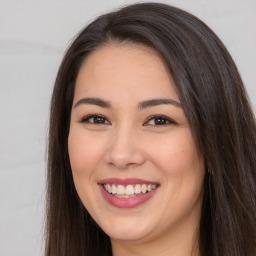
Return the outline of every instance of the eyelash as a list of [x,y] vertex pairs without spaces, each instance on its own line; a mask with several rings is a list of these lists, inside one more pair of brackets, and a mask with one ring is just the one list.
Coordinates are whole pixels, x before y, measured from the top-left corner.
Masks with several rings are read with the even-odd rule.
[[177,123],[173,120],[172,119],[167,117],[163,115],[153,115],[152,117],[151,115],[143,125],[147,126],[147,124],[145,124],[152,120],[155,120],[156,123],[157,118],[159,121],[159,119],[165,122],[164,124],[152,124],[152,126],[161,126],[172,125],[176,125]]
[[[148,118],[144,124],[143,122],[143,126],[157,126],[155,127],[170,125],[177,125],[177,123],[171,119],[163,115],[153,115]],[[98,125],[111,125],[111,123],[103,116],[99,114],[90,114],[92,115],[88,115],[82,118],[81,123],[86,123]],[[155,123],[157,119],[165,122],[162,124],[153,124],[150,125],[146,124],[150,121],[155,120]],[[89,120],[93,118],[100,118],[102,122],[103,123],[89,122]]]
[[[107,125],[108,125],[112,124],[103,116],[98,114],[91,114],[93,115],[88,115],[82,118],[81,123],[86,123],[100,125],[104,125],[102,124]],[[102,123],[89,122],[90,118],[91,119],[93,118],[100,118],[105,121],[107,121],[107,124],[106,122]]]

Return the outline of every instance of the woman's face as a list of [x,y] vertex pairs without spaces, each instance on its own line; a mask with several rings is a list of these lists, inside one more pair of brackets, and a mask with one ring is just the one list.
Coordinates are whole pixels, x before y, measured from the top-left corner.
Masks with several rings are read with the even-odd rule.
[[78,194],[85,207],[96,222],[113,240],[138,241],[148,241],[161,237],[168,237],[180,233],[177,239],[182,239],[182,234],[189,231],[193,232],[199,226],[203,189],[204,169],[203,158],[197,149],[187,120],[175,89],[175,84],[166,67],[154,50],[145,46],[135,45],[113,45],[100,47],[90,54],[84,62],[77,77],[71,117],[68,144],[70,160],[74,181]]

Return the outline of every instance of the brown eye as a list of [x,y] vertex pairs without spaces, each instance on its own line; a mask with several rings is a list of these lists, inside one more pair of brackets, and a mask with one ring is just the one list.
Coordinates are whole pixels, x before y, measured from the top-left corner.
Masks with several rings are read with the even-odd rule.
[[105,117],[98,115],[91,115],[87,116],[80,121],[84,123],[97,124],[102,125],[100,124],[105,124],[109,125],[110,123]]
[[157,126],[161,126],[168,125],[177,124],[174,121],[169,118],[165,116],[152,116],[154,117],[150,117],[146,123],[143,125]]
[[100,124],[105,123],[105,119],[101,117],[94,117],[88,120],[88,121],[92,119],[92,122],[95,123],[99,123]]
[[155,118],[154,121],[155,125],[164,125],[168,123],[168,121],[166,119],[162,118]]

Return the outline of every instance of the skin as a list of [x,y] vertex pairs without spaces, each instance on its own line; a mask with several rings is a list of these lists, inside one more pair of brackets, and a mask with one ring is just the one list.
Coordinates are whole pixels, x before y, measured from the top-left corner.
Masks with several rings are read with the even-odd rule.
[[[203,190],[203,182],[205,171],[203,158],[198,151],[182,106],[170,104],[163,104],[138,109],[138,103],[153,99],[170,99],[180,103],[173,80],[163,62],[154,50],[145,46],[130,44],[118,44],[112,43],[98,48],[87,57],[80,70],[77,77],[70,123],[70,129],[68,144],[70,160],[75,186],[83,204],[94,219],[99,225],[110,237],[114,256],[143,255],[174,255],[178,256],[199,255],[198,248],[198,232],[201,213]],[[153,197],[143,204],[133,208],[118,208],[109,204],[104,198],[98,184],[99,181],[110,177],[125,178],[137,178],[156,182],[160,185]],[[92,103],[82,103],[77,105],[78,101],[86,97],[99,98],[111,104],[110,108],[99,106]],[[85,115],[98,114],[102,116],[98,124],[94,118],[85,120]],[[163,115],[167,117],[162,119],[160,125],[152,116]]]

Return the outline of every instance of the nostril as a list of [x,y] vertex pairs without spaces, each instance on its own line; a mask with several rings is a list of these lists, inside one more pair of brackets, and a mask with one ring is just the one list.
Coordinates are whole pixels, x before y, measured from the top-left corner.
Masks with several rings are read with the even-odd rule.
[[124,149],[118,148],[117,147],[108,150],[105,155],[104,158],[105,163],[113,167],[115,167],[121,170],[125,170],[126,169],[131,168],[142,165],[145,161],[146,160],[144,156],[141,151],[135,148],[133,149],[129,148],[129,147]]

